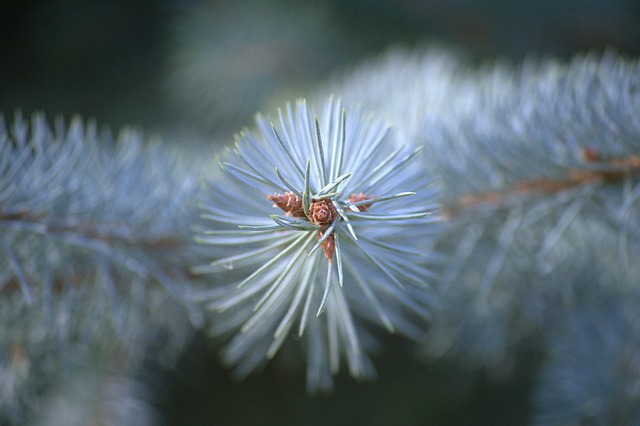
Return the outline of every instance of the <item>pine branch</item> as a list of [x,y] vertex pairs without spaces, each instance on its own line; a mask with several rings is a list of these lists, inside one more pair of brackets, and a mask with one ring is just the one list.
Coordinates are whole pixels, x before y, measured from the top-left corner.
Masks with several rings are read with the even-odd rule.
[[[325,89],[342,96],[346,103],[356,102],[389,118],[406,140],[425,145],[427,168],[441,185],[447,229],[435,235],[437,248],[451,257],[440,272],[439,284],[444,303],[434,314],[429,332],[424,341],[425,351],[433,355],[460,355],[469,362],[494,369],[499,376],[508,373],[512,348],[536,336],[564,336],[561,325],[551,321],[556,310],[567,311],[569,317],[582,310],[589,312],[593,307],[568,300],[567,291],[611,294],[615,302],[601,311],[605,312],[629,297],[638,301],[640,272],[635,265],[640,252],[640,171],[638,162],[640,148],[640,62],[624,59],[612,52],[575,58],[569,64],[529,61],[517,67],[501,64],[475,69],[467,60],[435,50],[419,53],[395,51],[376,62],[366,64],[341,81],[334,81]],[[609,346],[608,336],[619,336],[629,330],[628,318],[599,328],[603,353],[616,350],[618,342]],[[614,402],[601,394],[595,419],[615,419],[604,414],[615,405],[630,407],[637,403],[633,396],[624,395],[625,400]],[[546,349],[563,357],[555,365],[568,366],[569,346],[556,350],[560,337]],[[589,368],[599,372],[596,357],[584,357],[581,369],[567,372],[588,375]],[[559,408],[565,414],[587,418],[585,408],[575,404]],[[555,382],[540,391],[543,399],[558,393],[561,385]],[[597,272],[587,280],[579,272],[589,264],[598,265]],[[633,329],[626,342],[638,353],[637,330]],[[614,379],[614,371],[593,378],[600,383]],[[572,347],[582,346],[580,334],[572,330]],[[575,394],[566,396],[576,403],[582,396]],[[544,376],[554,381],[554,372]]]
[[76,117],[68,127],[58,118],[52,130],[41,115],[36,115],[27,123],[18,113],[13,123],[0,122],[0,315],[3,326],[0,330],[0,383],[0,405],[11,421],[18,422],[31,412],[24,407],[36,408],[35,399],[70,365],[86,363],[100,353],[121,353],[126,365],[136,364],[155,329],[166,328],[172,337],[158,357],[175,357],[190,333],[189,315],[198,315],[185,298],[190,280],[189,269],[195,258],[190,227],[193,220],[194,202],[198,178],[197,170],[158,144],[145,144],[140,133],[124,129],[115,141],[108,132],[98,134],[95,123],[84,124]]
[[213,314],[211,333],[216,336],[234,335],[223,352],[224,359],[240,378],[261,367],[276,354],[292,333],[303,343],[307,358],[307,388],[312,392],[331,388],[333,375],[338,373],[344,357],[350,374],[355,378],[366,379],[374,373],[369,357],[370,323],[415,339],[421,334],[434,297],[430,291],[428,265],[439,259],[430,249],[429,233],[437,227],[435,197],[430,178],[422,173],[421,150],[408,147],[395,148],[392,134],[380,119],[362,114],[356,107],[345,111],[339,101],[329,98],[314,113],[303,100],[284,108],[272,123],[259,115],[256,133],[246,131],[237,136],[235,150],[223,152],[220,175],[209,186],[203,208],[207,221],[199,241],[208,245],[213,262],[197,269],[228,283],[200,297]]
[[[535,393],[539,422],[573,419],[619,420],[621,414],[636,418],[637,399],[631,390],[639,368],[626,354],[640,353],[633,308],[640,297],[640,221],[640,64],[614,55],[578,57],[568,64],[530,61],[518,67],[502,64],[476,69],[464,60],[438,49],[419,54],[397,51],[327,85],[316,102],[287,107],[272,122],[258,116],[255,130],[239,133],[235,150],[223,151],[220,172],[197,198],[197,171],[175,159],[177,153],[143,144],[140,135],[123,131],[117,142],[75,119],[67,130],[60,120],[52,131],[39,116],[28,125],[18,116],[9,130],[0,123],[0,321],[0,403],[14,422],[68,360],[75,363],[116,348],[130,365],[152,329],[171,327],[169,353],[175,353],[186,336],[191,295],[192,274],[213,274],[215,284],[196,296],[212,311],[211,334],[231,338],[222,355],[241,377],[273,359],[291,333],[306,345],[308,389],[329,389],[344,357],[352,376],[363,379],[374,373],[368,355],[375,339],[370,324],[417,339],[429,327],[421,345],[428,356],[456,356],[501,375],[509,374],[513,347],[543,341],[542,352],[549,357]],[[594,393],[561,387],[564,380],[597,384]],[[191,245],[191,228],[195,228],[209,264],[201,266],[201,253]],[[205,221],[194,220],[193,199],[201,200]],[[347,108],[324,97],[328,91],[341,95]],[[616,382],[624,392],[616,394],[605,383]],[[586,398],[597,402],[597,408],[579,404]],[[354,102],[375,113],[366,117]],[[620,364],[628,377],[616,377]],[[574,354],[574,346],[591,349]],[[382,116],[396,128],[391,132]]]

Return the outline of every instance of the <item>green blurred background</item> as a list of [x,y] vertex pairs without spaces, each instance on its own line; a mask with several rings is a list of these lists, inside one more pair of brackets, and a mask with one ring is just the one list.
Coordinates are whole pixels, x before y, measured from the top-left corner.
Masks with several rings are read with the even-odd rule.
[[209,1],[182,0],[3,0],[0,4],[0,110],[7,114],[20,107],[26,113],[40,109],[50,114],[81,114],[117,128],[125,124],[141,125],[152,131],[180,127],[218,133],[231,132],[248,123],[252,115],[267,102],[304,96],[336,70],[343,70],[394,45],[417,46],[435,41],[461,50],[480,59],[507,58],[518,60],[528,55],[567,58],[575,53],[612,47],[631,56],[640,53],[640,2],[629,0],[543,0],[521,1],[495,0],[330,0],[312,1],[277,0]]

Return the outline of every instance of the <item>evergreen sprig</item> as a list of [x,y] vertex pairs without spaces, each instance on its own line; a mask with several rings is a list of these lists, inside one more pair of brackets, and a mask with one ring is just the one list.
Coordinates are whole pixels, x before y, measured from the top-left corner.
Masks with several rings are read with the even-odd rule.
[[[467,61],[435,50],[419,53],[395,51],[380,60],[365,65],[341,81],[334,81],[326,89],[341,95],[346,103],[354,102],[387,116],[405,138],[424,145],[429,169],[441,186],[446,221],[444,231],[435,236],[437,248],[450,256],[438,275],[443,304],[435,312],[424,345],[430,355],[458,355],[475,365],[484,365],[500,375],[508,374],[515,347],[555,356],[537,396],[539,402],[559,401],[539,419],[598,419],[604,423],[620,418],[606,416],[620,407],[634,407],[638,400],[629,393],[619,395],[624,401],[609,398],[601,385],[596,408],[579,404],[587,394],[576,389],[563,389],[562,382],[587,383],[589,376],[600,384],[621,382],[610,354],[620,349],[622,337],[629,350],[639,354],[637,322],[625,316],[597,327],[595,339],[588,340],[589,318],[597,318],[627,300],[637,300],[640,272],[635,265],[640,253],[638,222],[640,215],[640,61],[624,59],[613,52],[577,57],[569,63],[530,60],[517,67],[505,64],[475,68]],[[603,294],[614,301],[604,307],[577,300],[573,292],[587,292],[594,299]],[[594,341],[604,345],[588,357],[572,353],[571,347],[594,347]],[[570,328],[554,321],[556,311],[567,312]],[[536,346],[540,336],[552,336],[544,347]],[[570,358],[575,355],[584,363],[578,367]],[[601,361],[612,368],[602,369]],[[592,270],[594,274],[577,273]]]
[[392,136],[382,120],[365,116],[357,109],[343,110],[340,103],[332,99],[323,104],[316,117],[303,101],[284,109],[274,123],[260,117],[256,120],[257,134],[245,131],[238,135],[235,149],[224,153],[220,161],[224,173],[209,184],[210,199],[204,202],[204,217],[213,223],[199,241],[212,246],[213,263],[196,269],[200,272],[217,273],[220,281],[232,283],[201,296],[210,309],[221,315],[213,319],[212,334],[221,335],[237,332],[225,350],[225,360],[236,367],[237,375],[244,376],[274,356],[289,335],[294,334],[306,345],[308,388],[312,391],[331,387],[332,375],[338,372],[341,358],[346,357],[351,376],[365,378],[373,373],[363,344],[364,320],[415,338],[419,337],[432,302],[427,265],[439,258],[431,249],[429,235],[436,226],[437,217],[431,216],[437,207],[430,177],[423,168],[419,149],[395,145]]
[[[229,340],[222,357],[243,377],[274,357],[292,334],[300,339],[307,357],[308,389],[328,389],[344,357],[352,375],[360,379],[374,373],[368,355],[375,340],[372,325],[419,339],[426,355],[459,357],[504,377],[521,348],[543,358],[532,395],[536,423],[611,423],[638,419],[639,325],[635,313],[640,294],[640,63],[611,53],[579,57],[566,64],[553,61],[529,61],[519,66],[501,64],[477,68],[442,49],[420,53],[396,51],[328,84],[313,103],[289,106],[271,121],[259,115],[255,130],[240,132],[235,148],[220,153],[220,169],[199,192],[197,167],[181,162],[182,153],[144,142],[138,133],[124,130],[116,140],[75,118],[67,128],[61,119],[51,128],[40,115],[27,123],[19,114],[11,124],[0,120],[0,351],[0,421],[21,422],[47,386],[69,365],[120,359],[125,372],[138,359],[155,329],[169,327],[171,341],[163,351],[174,356],[190,332],[188,316],[197,317],[199,309],[191,306],[193,273],[205,273],[210,289],[195,294],[214,313],[208,318],[212,334]],[[205,220],[195,219],[194,199],[201,200]],[[192,227],[196,227],[201,248],[192,246]],[[326,98],[328,91],[339,95],[346,105]],[[203,252],[213,263],[201,266]],[[368,117],[355,104],[375,113]]]
[[198,179],[196,171],[177,161],[175,153],[157,144],[145,144],[140,132],[124,129],[115,141],[107,131],[99,134],[94,123],[85,124],[76,117],[67,127],[62,119],[56,119],[53,130],[42,115],[36,115],[28,122],[18,113],[12,122],[0,121],[0,351],[0,412],[17,423],[26,412],[25,406],[37,407],[37,397],[63,371],[73,365],[112,356],[122,359],[123,368],[141,357],[150,338],[160,328],[170,329],[170,340],[158,357],[175,356],[189,334],[190,328],[185,294],[189,267],[192,262],[190,225],[192,207]]

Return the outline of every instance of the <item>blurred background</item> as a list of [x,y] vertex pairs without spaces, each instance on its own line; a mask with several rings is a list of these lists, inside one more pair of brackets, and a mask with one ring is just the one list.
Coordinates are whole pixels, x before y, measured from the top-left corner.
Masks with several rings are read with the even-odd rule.
[[[430,0],[332,0],[312,1],[276,0],[217,1],[171,0],[0,0],[0,112],[9,118],[19,108],[27,115],[42,110],[49,116],[78,114],[115,129],[125,125],[136,125],[173,143],[189,143],[189,138],[228,142],[232,133],[251,123],[255,112],[293,99],[314,94],[314,90],[330,78],[395,46],[418,47],[435,43],[464,53],[479,63],[501,59],[519,61],[530,56],[567,59],[577,53],[612,48],[627,56],[640,55],[640,2],[632,0],[454,0],[446,2]],[[529,389],[538,358],[530,351],[524,351],[506,378],[470,367],[465,370],[442,361],[428,363],[418,360],[411,345],[394,337],[384,337],[385,352],[375,360],[381,378],[372,384],[360,384],[341,374],[332,395],[309,398],[304,392],[304,373],[298,368],[289,370],[283,362],[271,364],[264,372],[241,383],[234,383],[205,338],[197,337],[174,369],[167,370],[151,364],[138,377],[149,390],[148,397],[161,423],[171,425],[227,424],[474,424],[525,424],[529,414]]]
[[454,0],[445,2],[428,0],[242,0],[1,0],[0,5],[0,111],[9,116],[18,107],[26,113],[40,109],[49,114],[80,114],[116,128],[126,124],[140,125],[151,131],[181,128],[219,134],[230,133],[249,123],[253,114],[267,104],[307,95],[333,72],[346,69],[393,46],[417,46],[435,42],[456,48],[478,59],[510,58],[518,60],[528,56],[569,58],[573,53],[612,48],[629,55],[640,54],[640,2],[629,0]]

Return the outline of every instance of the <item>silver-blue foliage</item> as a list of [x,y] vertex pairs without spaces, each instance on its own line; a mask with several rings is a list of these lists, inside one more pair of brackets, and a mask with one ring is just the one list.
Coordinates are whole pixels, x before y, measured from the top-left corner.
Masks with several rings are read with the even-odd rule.
[[[426,265],[439,259],[430,246],[430,234],[437,228],[435,194],[419,149],[396,145],[392,132],[381,119],[363,114],[357,109],[343,110],[340,102],[328,99],[316,114],[302,101],[286,107],[274,122],[258,116],[256,133],[248,130],[238,135],[235,148],[227,150],[220,158],[221,172],[209,185],[210,199],[204,203],[204,216],[212,224],[199,241],[211,245],[212,264],[198,268],[199,272],[216,273],[219,280],[227,283],[202,296],[210,310],[221,314],[213,319],[212,334],[235,334],[224,352],[225,359],[242,377],[273,357],[290,335],[298,336],[306,347],[308,388],[312,391],[331,387],[331,375],[338,372],[341,358],[346,358],[350,374],[359,378],[371,376],[372,370],[364,342],[368,323],[373,323],[414,338],[419,337],[433,300],[429,290],[430,273]],[[323,209],[331,218],[318,222],[316,212]]]
[[[576,265],[567,266],[559,279],[564,280],[566,287],[562,292],[562,302],[551,296],[546,304],[554,310],[547,317],[544,329],[548,353],[537,381],[533,399],[536,411],[533,423],[540,425],[558,424],[569,425],[591,424],[598,425],[623,424],[636,424],[640,422],[640,321],[637,314],[640,299],[637,288],[628,288],[630,283],[637,285],[640,266],[637,262],[624,266],[608,258],[616,253],[615,241],[595,232],[599,236],[591,241],[592,256],[587,256]],[[594,255],[602,250],[603,255]]]
[[[200,195],[204,220],[194,220],[191,208],[197,191],[197,171],[175,159],[176,152],[144,144],[138,133],[123,131],[117,142],[75,119],[67,129],[59,120],[51,130],[42,117],[0,124],[0,358],[0,405],[6,418],[16,420],[60,368],[114,348],[131,360],[154,326],[173,327],[176,340],[189,327],[181,299],[188,294],[188,267],[201,262],[197,249],[214,262],[191,270],[210,280],[210,288],[196,295],[211,312],[211,333],[229,340],[222,356],[243,377],[283,351],[287,341],[298,339],[307,358],[308,389],[328,389],[344,358],[351,374],[360,379],[374,374],[368,353],[375,347],[375,325],[421,340],[425,354],[457,357],[506,375],[514,347],[543,342],[531,350],[547,357],[533,394],[539,424],[593,422],[601,424],[638,419],[639,331],[635,313],[640,294],[640,62],[609,53],[574,58],[570,63],[530,60],[517,67],[506,64],[479,67],[443,49],[430,49],[423,53],[395,51],[327,84],[315,101],[288,106],[272,120],[258,116],[255,130],[240,132],[235,147],[220,154],[220,166]],[[192,248],[190,226],[196,227],[201,248]],[[345,107],[325,97],[330,91],[343,99]]]
[[[594,346],[587,337],[588,321],[568,328],[552,321],[557,311],[583,312],[596,319],[628,298],[638,300],[640,272],[636,266],[640,251],[640,74],[640,61],[625,59],[612,52],[577,57],[569,63],[530,60],[519,66],[500,64],[475,68],[466,60],[436,49],[420,53],[395,51],[374,63],[365,64],[351,75],[327,86],[348,103],[359,103],[386,116],[405,139],[425,145],[428,169],[441,185],[446,222],[445,230],[436,236],[436,247],[450,256],[438,279],[443,304],[434,314],[424,348],[431,355],[458,354],[471,363],[488,366],[503,373],[508,370],[511,348],[533,336],[550,336],[548,349],[555,357],[537,399],[546,403],[558,395],[560,401],[553,407],[553,419],[608,418],[606,413],[618,406],[633,407],[638,401],[631,393],[620,394],[624,401],[601,396],[596,411],[589,413],[579,404],[586,391],[561,396],[562,383],[549,383],[555,379],[583,384],[592,379],[603,390],[608,382],[620,379],[614,369],[603,370],[600,363],[615,363],[605,355],[619,350],[621,335],[631,351],[640,352],[637,328],[628,316],[599,325],[595,332],[603,346],[591,356],[576,348],[582,364],[579,368],[571,359],[572,347]],[[606,293],[617,301],[592,313],[592,305],[578,303],[570,293],[587,287],[592,294]],[[587,264],[598,265],[598,273],[588,277],[578,274]],[[587,316],[575,314],[573,322]],[[631,388],[636,379],[627,378]],[[566,367],[563,377],[556,373]]]
[[18,113],[13,121],[0,120],[0,344],[0,412],[15,423],[38,406],[37,399],[43,389],[55,382],[60,372],[93,360],[117,357],[124,371],[143,355],[146,344],[160,327],[171,329],[169,340],[157,357],[175,357],[190,331],[184,294],[190,260],[192,208],[198,177],[176,158],[175,153],[156,144],[145,145],[141,133],[124,129],[115,141],[107,131],[99,134],[95,123],[84,124],[80,119],[73,119],[68,126],[59,118],[52,129],[41,114],[27,121]]

